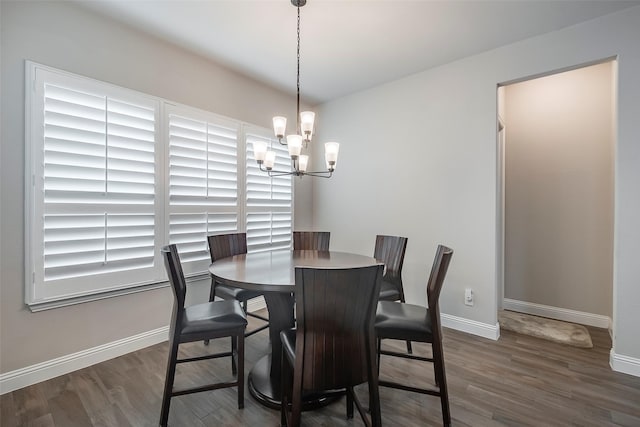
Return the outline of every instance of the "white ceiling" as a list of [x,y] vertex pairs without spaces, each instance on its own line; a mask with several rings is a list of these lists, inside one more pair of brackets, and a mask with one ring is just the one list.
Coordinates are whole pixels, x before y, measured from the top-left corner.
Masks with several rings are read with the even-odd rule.
[[[458,59],[540,34],[552,31],[635,5],[640,5],[640,1],[594,0],[504,0],[500,1],[356,0],[308,0],[307,5],[301,8],[301,96],[311,102],[323,102]],[[289,0],[110,0],[106,1],[78,1],[84,6],[155,35],[278,88],[295,94],[296,82],[296,9]]]

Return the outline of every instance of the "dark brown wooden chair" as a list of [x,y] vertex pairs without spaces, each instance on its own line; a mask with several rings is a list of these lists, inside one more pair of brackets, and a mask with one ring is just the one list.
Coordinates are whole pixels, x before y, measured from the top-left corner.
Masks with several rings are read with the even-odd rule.
[[[244,310],[247,315],[261,320],[267,323],[246,333],[247,337],[268,328],[269,318],[253,313],[247,311],[247,304],[249,300],[262,296],[261,292],[249,290],[224,285],[217,283],[212,277],[209,301],[214,301],[216,296],[225,300],[234,299],[240,301]],[[211,235],[208,236],[208,243],[211,260],[213,262],[219,259],[247,253],[247,248],[246,233],[229,233],[231,234]]]
[[330,232],[301,231],[293,231],[293,250],[306,250],[329,251],[330,236]]
[[[378,340],[378,366],[380,366],[380,355],[390,355],[415,360],[432,362],[434,367],[435,387],[429,388],[419,388],[384,380],[379,380],[379,385],[419,393],[439,396],[441,400],[443,422],[445,426],[450,426],[451,422],[444,362],[439,305],[439,297],[453,252],[450,248],[439,244],[427,285],[427,308],[420,306],[389,301],[379,301],[377,310],[375,327]],[[381,349],[381,339],[391,339],[430,343],[432,347],[432,358],[400,353]]]
[[[170,327],[169,344],[169,354],[159,426],[167,426],[171,398],[175,396],[229,387],[238,387],[237,400],[240,410],[244,405],[244,334],[247,323],[246,317],[239,302],[235,300],[230,300],[204,303],[185,307],[186,285],[179,256],[175,245],[170,245],[162,248],[165,266],[175,296]],[[236,376],[235,381],[212,384],[177,390],[173,388],[176,368],[176,364],[199,361],[230,356],[232,360],[232,374]],[[225,337],[231,337],[233,345],[231,351],[190,358],[178,359],[179,344]]]
[[[295,288],[297,319],[297,328],[280,332],[283,347],[282,364],[282,379],[283,395],[281,409],[281,425],[286,426],[300,426],[303,395],[332,391],[327,395],[343,394],[347,395],[347,418],[352,418],[354,402],[366,426],[380,426],[381,420],[377,376],[374,323],[375,311],[383,270],[382,264],[365,267],[349,269],[328,269],[296,268],[296,281]],[[370,419],[354,394],[353,387],[368,381]]]
[[[405,298],[402,279],[402,270],[408,239],[404,237],[384,235],[377,235],[375,245],[374,254],[374,258],[385,264],[385,271],[381,288],[379,299],[383,301],[398,301],[405,302]],[[407,341],[407,351],[410,355],[412,352],[411,342]]]

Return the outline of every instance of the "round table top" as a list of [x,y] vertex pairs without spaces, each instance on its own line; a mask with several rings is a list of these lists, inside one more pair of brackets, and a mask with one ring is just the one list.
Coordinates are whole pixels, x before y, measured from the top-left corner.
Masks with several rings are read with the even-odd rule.
[[274,251],[243,254],[218,260],[210,265],[209,272],[220,283],[246,289],[264,292],[292,292],[295,285],[295,267],[330,268],[354,268],[380,264],[375,258],[356,254],[332,251],[293,250],[278,250]]

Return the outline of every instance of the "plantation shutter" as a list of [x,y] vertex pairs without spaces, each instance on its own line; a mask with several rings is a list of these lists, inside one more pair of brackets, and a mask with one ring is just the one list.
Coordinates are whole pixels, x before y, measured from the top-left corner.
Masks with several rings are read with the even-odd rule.
[[287,148],[257,129],[250,129],[245,133],[246,145],[246,213],[247,247],[249,251],[262,251],[291,248],[292,220],[292,175],[287,175],[276,177],[269,177],[267,173],[260,170],[253,156],[253,141],[265,141],[277,155],[274,169],[285,171],[292,169]]
[[210,262],[210,258],[207,245],[207,235],[238,231],[238,122],[221,118],[211,114],[185,108],[176,107],[171,109],[168,116],[169,128],[169,183],[170,215],[169,224],[170,242],[178,245],[185,274],[205,272]]
[[46,300],[53,296],[74,296],[125,287],[159,279],[155,268],[157,220],[156,212],[156,135],[158,103],[152,99],[111,91],[107,85],[41,72],[33,89],[40,95],[34,100],[32,114],[42,118],[41,126],[30,131],[39,143],[34,148],[32,178],[34,193],[42,195],[34,210],[33,225],[39,231],[38,240],[33,242],[31,300]]

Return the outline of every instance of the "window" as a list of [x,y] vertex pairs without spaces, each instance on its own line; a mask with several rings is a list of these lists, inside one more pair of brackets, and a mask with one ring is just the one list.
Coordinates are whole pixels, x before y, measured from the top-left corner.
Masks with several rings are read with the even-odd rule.
[[[206,234],[247,231],[249,251],[291,247],[292,177],[271,178],[259,171],[252,157],[252,140],[268,138],[268,131],[234,120],[86,78],[27,62],[27,104],[26,119],[27,155],[26,164],[28,223],[26,229],[27,304],[35,310],[158,286],[167,279],[159,249],[168,242],[178,244],[186,275],[205,275],[209,259]],[[278,161],[288,166],[288,152],[276,142],[273,148],[278,150]]]
[[238,123],[194,110],[173,107],[168,109],[169,138],[169,217],[170,243],[178,243],[185,274],[205,271],[210,262],[207,241],[207,234],[230,233],[238,230],[239,215],[238,202]]

